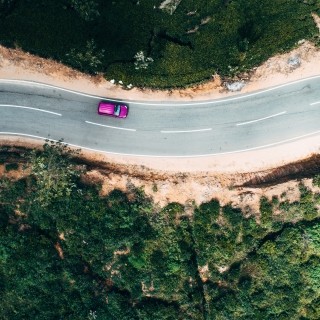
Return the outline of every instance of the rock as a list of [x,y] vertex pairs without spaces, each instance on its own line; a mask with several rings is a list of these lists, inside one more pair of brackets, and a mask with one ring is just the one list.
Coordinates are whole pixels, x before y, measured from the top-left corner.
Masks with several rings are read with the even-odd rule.
[[287,61],[288,65],[292,68],[294,69],[300,67],[301,63],[300,57],[297,54],[296,56],[290,57]]
[[172,15],[182,0],[166,0],[162,2],[159,7],[162,11],[163,10],[171,15]]
[[229,91],[236,92],[234,91],[239,91],[245,86],[245,82],[243,81],[235,81],[237,82],[233,82],[231,83],[227,82],[226,81],[225,86]]

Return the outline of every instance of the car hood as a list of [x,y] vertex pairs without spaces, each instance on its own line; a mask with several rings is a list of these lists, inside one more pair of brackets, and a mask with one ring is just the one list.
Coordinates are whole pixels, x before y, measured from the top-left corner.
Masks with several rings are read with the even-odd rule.
[[119,117],[126,117],[128,112],[128,110],[126,106],[125,105],[121,105]]

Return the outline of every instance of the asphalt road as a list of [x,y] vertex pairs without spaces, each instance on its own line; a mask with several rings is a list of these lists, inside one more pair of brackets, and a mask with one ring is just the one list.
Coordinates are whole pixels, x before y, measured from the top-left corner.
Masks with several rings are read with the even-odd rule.
[[97,115],[97,104],[102,98],[69,91],[55,87],[29,82],[0,80],[0,135],[17,135],[58,140],[62,137],[66,143],[86,148],[112,153],[153,156],[173,156],[178,157],[201,156],[236,152],[268,147],[312,135],[320,134],[320,76],[290,83],[253,93],[233,96],[225,99],[195,102],[164,102],[126,101],[129,105],[129,114],[127,119],[116,119]]

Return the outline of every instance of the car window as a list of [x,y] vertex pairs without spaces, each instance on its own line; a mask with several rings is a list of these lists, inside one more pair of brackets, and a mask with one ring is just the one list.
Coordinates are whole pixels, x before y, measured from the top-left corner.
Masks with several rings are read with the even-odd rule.
[[119,116],[120,112],[120,105],[116,105],[114,111],[114,115]]

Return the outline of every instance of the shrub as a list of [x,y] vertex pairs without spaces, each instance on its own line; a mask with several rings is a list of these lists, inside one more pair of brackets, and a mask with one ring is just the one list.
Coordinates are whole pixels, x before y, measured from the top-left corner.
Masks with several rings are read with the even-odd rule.
[[14,170],[18,170],[19,166],[19,164],[17,163],[7,163],[9,164],[5,164],[5,171],[9,172],[10,171]]
[[313,180],[313,184],[316,186],[320,187],[320,174],[319,174],[315,176],[314,176]]
[[273,218],[273,206],[271,201],[270,203],[266,197],[261,197],[260,201],[260,205],[261,221],[262,225],[268,228],[269,228],[272,222]]
[[89,40],[91,41],[87,40],[86,47],[77,50],[73,48],[70,52],[66,54],[67,60],[69,64],[82,71],[89,72],[87,73],[94,74],[99,72],[102,61],[104,54],[105,49],[97,50],[95,43],[93,39]]
[[98,4],[96,1],[92,0],[69,0],[70,3],[72,7],[76,10],[80,17],[84,19],[86,21],[92,21],[97,18],[100,14],[98,10]]

